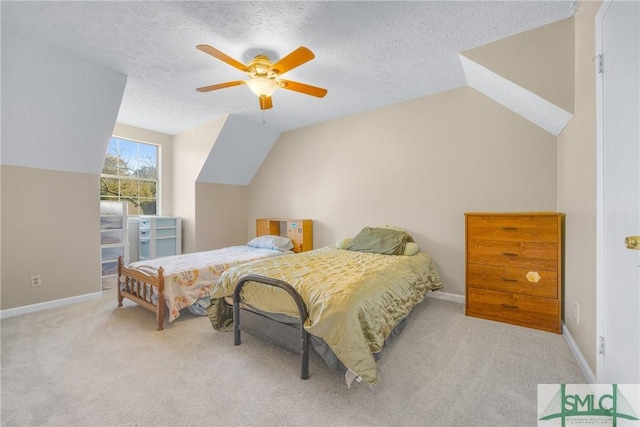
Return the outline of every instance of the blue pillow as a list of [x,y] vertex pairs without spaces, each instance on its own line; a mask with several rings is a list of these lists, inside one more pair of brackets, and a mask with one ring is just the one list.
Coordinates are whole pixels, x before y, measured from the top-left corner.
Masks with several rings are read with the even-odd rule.
[[283,251],[281,252],[290,251],[294,247],[293,243],[289,238],[281,236],[271,235],[262,235],[264,236],[259,236],[253,239],[247,243],[247,246],[255,248],[260,248],[276,250]]

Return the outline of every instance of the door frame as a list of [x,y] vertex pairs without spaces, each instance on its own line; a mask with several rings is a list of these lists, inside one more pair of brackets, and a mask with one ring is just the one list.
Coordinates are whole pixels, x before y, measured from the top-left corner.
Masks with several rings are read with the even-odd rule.
[[[600,337],[605,337],[605,272],[604,251],[605,243],[604,239],[607,228],[604,216],[604,198],[605,194],[604,185],[605,172],[604,165],[605,144],[604,115],[604,74],[598,72],[599,55],[603,55],[604,36],[603,31],[603,20],[614,2],[623,4],[624,0],[603,0],[596,15],[595,30],[595,55],[594,60],[596,68],[596,177],[597,184],[596,197],[596,319],[596,337],[594,345],[596,353],[596,383],[605,383],[605,357],[599,352],[600,342]],[[637,263],[640,258],[635,258]],[[604,64],[605,70],[608,65]]]
[[603,184],[604,178],[604,150],[603,74],[598,71],[599,55],[603,55],[603,35],[602,22],[605,15],[612,3],[612,0],[604,0],[601,5],[596,15],[595,30],[595,42],[596,92],[596,216],[596,336],[594,348],[596,352],[596,383],[602,383],[604,374],[604,357],[600,352],[600,339],[604,334],[604,215],[604,188]]

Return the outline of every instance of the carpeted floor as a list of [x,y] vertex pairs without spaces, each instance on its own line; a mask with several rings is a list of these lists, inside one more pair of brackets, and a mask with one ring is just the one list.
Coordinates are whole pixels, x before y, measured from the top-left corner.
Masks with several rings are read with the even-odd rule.
[[0,422],[2,426],[252,426],[328,426],[332,425],[427,426],[535,426],[537,422],[537,383],[582,383],[586,382],[563,336],[464,316],[463,304],[428,298],[415,309],[404,332],[385,350],[379,363],[382,381],[373,391],[360,383],[347,388],[342,374],[328,369],[317,355],[312,354],[309,380],[300,380],[298,356],[246,334],[240,347],[233,346],[233,334],[213,331],[207,318],[184,314],[161,332],[155,332],[154,314],[130,302],[117,309],[115,290],[108,290],[100,299],[1,320],[1,403]]

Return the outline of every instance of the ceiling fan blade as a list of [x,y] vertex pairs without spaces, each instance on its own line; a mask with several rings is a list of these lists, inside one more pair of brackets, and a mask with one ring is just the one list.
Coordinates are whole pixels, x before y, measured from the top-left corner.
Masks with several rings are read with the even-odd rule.
[[317,97],[320,98],[324,97],[328,92],[326,89],[305,84],[297,82],[281,79],[277,80],[284,85],[280,86],[284,89],[290,90]]
[[247,66],[236,60],[232,58],[220,51],[208,45],[201,44],[203,45],[197,45],[196,48],[224,62],[228,64],[237,69],[246,73],[250,73],[251,71]]
[[260,109],[262,110],[271,109],[273,105],[272,104],[272,98],[269,96],[261,96],[260,98],[259,96],[260,105]]
[[295,50],[279,60],[270,67],[268,71],[275,71],[279,76],[315,58],[315,56],[308,48],[304,47],[300,47]]
[[198,88],[196,90],[200,92],[207,92],[220,89],[236,86],[241,85],[247,83],[243,80],[237,80],[239,81],[235,81],[217,84],[212,85]]

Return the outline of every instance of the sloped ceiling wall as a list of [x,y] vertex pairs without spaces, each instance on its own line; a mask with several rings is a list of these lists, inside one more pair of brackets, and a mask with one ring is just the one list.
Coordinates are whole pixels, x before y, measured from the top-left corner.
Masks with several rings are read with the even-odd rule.
[[279,131],[274,130],[238,116],[229,115],[208,156],[198,177],[197,182],[203,183],[249,185],[255,174],[279,136]]
[[71,172],[99,174],[103,166],[107,145],[113,129],[123,95],[127,77],[121,73],[96,65],[54,49],[31,43],[3,32],[2,37],[2,133],[1,164]]
[[574,17],[519,34],[461,53],[460,57],[468,85],[481,92],[541,127],[554,135],[559,135],[573,115],[574,104]]
[[[232,216],[233,222],[219,210],[235,206],[242,211],[246,211],[246,189],[279,136],[278,132],[237,116],[229,115],[210,121],[173,137],[173,214],[183,218],[183,251],[208,250],[223,244],[241,244],[246,237],[246,218],[238,214]],[[202,224],[206,224],[208,237],[200,237]],[[230,234],[231,229],[242,230]]]

